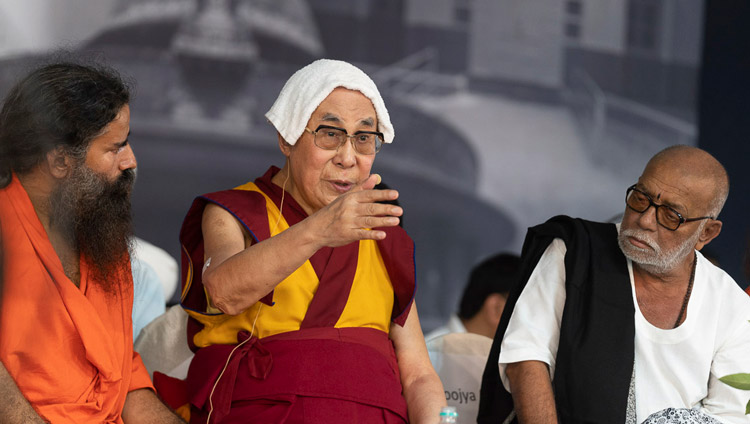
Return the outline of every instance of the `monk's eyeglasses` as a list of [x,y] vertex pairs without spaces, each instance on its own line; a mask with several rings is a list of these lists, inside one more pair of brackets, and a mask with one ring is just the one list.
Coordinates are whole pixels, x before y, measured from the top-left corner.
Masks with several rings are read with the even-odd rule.
[[646,212],[652,205],[655,209],[656,219],[657,223],[668,230],[675,231],[684,223],[706,219],[716,219],[712,216],[708,216],[692,218],[685,218],[678,212],[669,206],[661,204],[656,204],[653,200],[651,196],[640,190],[634,185],[627,189],[626,194],[626,205],[635,212],[642,213]]
[[314,145],[325,150],[337,150],[349,139],[355,151],[360,154],[365,155],[373,155],[379,152],[382,146],[384,137],[381,132],[369,131],[358,131],[350,136],[345,129],[337,127],[325,125],[319,125],[315,131],[305,128],[305,130],[314,135]]

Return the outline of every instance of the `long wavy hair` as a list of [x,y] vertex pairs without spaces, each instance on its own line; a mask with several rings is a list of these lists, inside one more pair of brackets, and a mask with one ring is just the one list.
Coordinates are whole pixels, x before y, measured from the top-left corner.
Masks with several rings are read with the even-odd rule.
[[90,141],[101,133],[108,123],[113,121],[123,106],[130,102],[130,87],[114,69],[98,64],[83,64],[68,62],[43,65],[33,71],[15,85],[8,94],[0,112],[0,189],[10,184],[12,172],[23,174],[28,172],[41,162],[49,151],[62,146],[70,156],[84,158]]

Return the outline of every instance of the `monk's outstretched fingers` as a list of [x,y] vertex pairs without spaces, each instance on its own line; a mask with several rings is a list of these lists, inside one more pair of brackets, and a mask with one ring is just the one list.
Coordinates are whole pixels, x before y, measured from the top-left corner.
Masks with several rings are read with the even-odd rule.
[[403,212],[401,208],[399,207],[388,204],[374,203],[361,203],[358,211],[361,215],[366,216],[401,216]]
[[358,230],[359,238],[361,240],[382,240],[386,238],[386,232],[379,230],[372,230],[363,228]]
[[395,226],[399,225],[400,221],[401,220],[397,217],[385,217],[380,219],[384,220],[383,221],[383,224],[377,226]]
[[370,215],[375,216],[373,215],[378,215],[379,206],[379,204],[375,203],[366,203],[364,204],[365,208],[365,215]]
[[386,197],[385,201],[386,200],[394,200],[398,199],[400,193],[396,190],[390,189],[387,190],[378,190],[382,192],[383,192]]
[[401,207],[397,206],[390,206],[388,210],[387,215],[396,216],[402,216],[403,214],[403,210]]
[[384,216],[365,216],[360,219],[358,227],[361,228],[392,227],[398,225],[400,221],[398,217]]
[[355,193],[353,195],[357,202],[362,203],[368,203],[387,202],[396,200],[398,197],[398,193],[396,190],[392,190],[367,190]]

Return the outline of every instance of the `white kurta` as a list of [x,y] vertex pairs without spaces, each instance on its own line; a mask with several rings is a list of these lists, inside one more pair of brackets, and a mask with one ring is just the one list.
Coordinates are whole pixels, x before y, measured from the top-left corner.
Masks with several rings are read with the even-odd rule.
[[[704,412],[726,423],[749,423],[750,419],[744,414],[750,391],[740,391],[718,381],[719,377],[736,373],[750,373],[750,296],[744,293],[730,276],[696,252],[698,259],[693,290],[688,304],[686,320],[676,329],[664,330],[651,325],[641,314],[636,300],[631,261],[628,263],[635,314],[635,385],[637,422],[642,422],[651,414],[668,407],[681,408],[699,408]],[[555,239],[545,251],[518,300],[503,340],[499,360],[500,375],[505,388],[510,390],[505,370],[505,364],[528,360],[538,360],[548,364],[553,376],[558,345],[561,319],[565,301],[565,243],[560,239]]]

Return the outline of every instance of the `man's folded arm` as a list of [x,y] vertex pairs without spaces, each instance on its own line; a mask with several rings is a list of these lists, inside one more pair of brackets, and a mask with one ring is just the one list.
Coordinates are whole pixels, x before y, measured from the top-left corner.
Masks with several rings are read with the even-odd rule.
[[564,258],[567,250],[563,240],[555,239],[547,248],[537,264],[515,306],[503,339],[499,360],[499,373],[505,387],[512,395],[517,418],[520,423],[557,423],[557,413],[550,375],[554,367],[560,331],[560,323],[565,301],[565,275]]
[[185,422],[165,405],[156,395],[151,389],[145,388],[132,391],[128,393],[122,413],[122,418],[125,424],[184,424]]
[[1,361],[0,363],[0,399],[3,399],[0,403],[0,422],[12,424],[13,423],[39,423],[41,424],[45,422],[35,411],[31,405],[25,398]]
[[184,421],[179,417],[167,406],[161,401],[155,393],[152,382],[140,356],[136,351],[133,351],[132,364],[132,372],[128,391],[122,413],[122,417],[125,424],[133,424],[184,423]]
[[554,396],[550,378],[549,369],[546,363],[539,361],[522,361],[506,364],[505,370],[510,386],[517,418],[520,423],[549,424],[558,423]]

